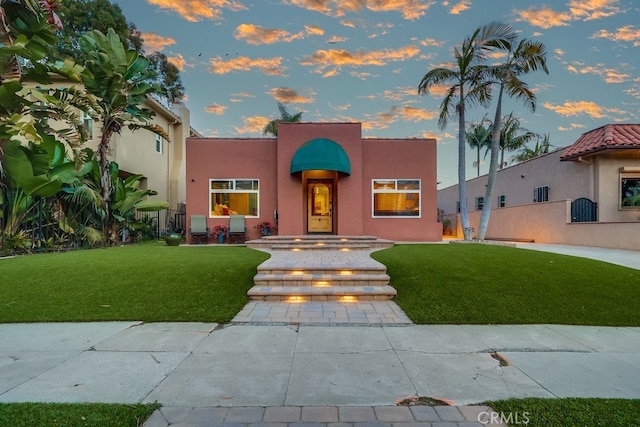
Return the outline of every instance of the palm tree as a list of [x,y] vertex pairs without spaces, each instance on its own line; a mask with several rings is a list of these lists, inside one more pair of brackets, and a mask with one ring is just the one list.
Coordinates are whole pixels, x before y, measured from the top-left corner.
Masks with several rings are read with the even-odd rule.
[[101,181],[103,200],[107,214],[112,192],[112,181],[110,175],[110,163],[108,157],[111,137],[126,126],[133,131],[143,128],[160,135],[168,140],[168,136],[162,128],[149,122],[155,112],[140,106],[146,101],[148,96],[159,91],[158,86],[147,83],[153,79],[154,72],[149,69],[149,61],[132,49],[127,49],[113,29],[109,29],[106,35],[97,30],[89,31],[79,39],[80,47],[89,59],[85,62],[85,69],[82,74],[82,80],[87,91],[96,97],[96,113],[103,125],[98,148],[98,157],[100,164]]
[[[551,148],[554,148],[554,146],[550,144],[550,137],[549,133],[544,135],[538,135],[535,147],[533,149],[527,146],[522,147],[519,152],[513,160],[513,162],[523,162],[532,159],[541,155],[549,153]],[[542,143],[540,140],[542,137]]]
[[488,149],[490,146],[492,131],[492,123],[484,117],[479,123],[472,123],[466,133],[466,138],[467,142],[471,148],[476,149],[476,159],[473,163],[473,166],[477,168],[477,176],[480,176],[480,153],[482,149]]
[[490,99],[491,83],[482,72],[482,65],[487,51],[495,47],[508,46],[512,37],[512,31],[510,27],[500,22],[493,22],[475,30],[472,35],[464,39],[462,45],[454,48],[455,68],[438,67],[430,70],[423,77],[418,87],[418,94],[426,94],[434,86],[446,84],[451,84],[440,106],[440,111],[438,123],[440,129],[445,129],[450,119],[457,118],[458,122],[458,176],[460,209],[463,231],[465,240],[471,240],[471,229],[469,225],[468,210],[466,199],[466,163],[465,154],[466,150],[465,115],[466,107],[479,104],[486,105]]
[[505,91],[507,95],[522,101],[530,110],[535,111],[536,105],[536,97],[525,82],[521,80],[518,76],[541,69],[548,75],[546,63],[546,47],[541,43],[523,39],[516,44],[515,32],[509,43],[495,47],[507,51],[507,58],[504,63],[496,66],[487,67],[485,71],[492,75],[495,83],[499,85],[499,93],[496,107],[492,139],[490,164],[487,185],[477,238],[482,241],[486,235],[492,204],[493,194],[498,168],[498,152],[500,148],[502,125],[502,102]]
[[277,136],[277,127],[280,122],[285,122],[296,123],[301,122],[303,112],[298,112],[297,114],[291,115],[287,110],[285,105],[279,102],[278,103],[278,108],[280,112],[280,118],[272,120],[266,125],[262,133],[265,135],[271,134],[269,135]]
[[[530,142],[540,137],[539,135],[520,126],[520,122],[518,118],[514,117],[512,112],[507,116],[503,117],[501,126],[499,147],[500,153],[500,161],[498,167],[500,169],[504,168],[508,163],[504,160],[505,152],[512,152],[523,148]],[[492,151],[490,145],[485,152],[485,156]]]

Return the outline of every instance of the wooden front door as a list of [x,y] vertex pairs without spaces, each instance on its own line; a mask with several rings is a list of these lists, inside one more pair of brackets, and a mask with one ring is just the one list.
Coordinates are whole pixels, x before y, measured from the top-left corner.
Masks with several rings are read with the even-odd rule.
[[333,183],[329,180],[308,180],[307,185],[307,233],[333,233]]

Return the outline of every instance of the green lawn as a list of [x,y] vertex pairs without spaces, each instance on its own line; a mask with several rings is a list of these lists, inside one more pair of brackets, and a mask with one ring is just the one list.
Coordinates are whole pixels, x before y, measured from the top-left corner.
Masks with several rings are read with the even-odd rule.
[[616,326],[640,326],[639,308],[640,304],[640,271],[615,265],[587,259],[496,245],[472,244],[433,245],[399,245],[387,250],[373,253],[373,257],[387,266],[392,286],[399,292],[396,301],[414,322],[424,324],[562,324]]
[[[491,402],[487,402],[496,412],[501,413],[506,418],[511,417],[511,425],[526,425],[530,427],[589,427],[598,426],[607,427],[616,426],[635,427],[640,426],[640,400],[614,399],[591,399],[577,398],[555,399],[528,398]],[[517,413],[519,424],[515,422]]]
[[148,322],[167,321],[228,322],[248,301],[246,293],[252,285],[257,265],[268,258],[268,254],[243,247],[170,247],[162,243],[26,256],[0,260],[0,322],[88,321],[139,320]]
[[[268,258],[268,254],[242,247],[222,246],[200,247],[170,247],[162,243],[27,256],[0,260],[0,322],[77,321],[117,320],[227,322],[244,306],[258,264]],[[372,255],[387,266],[393,285],[398,291],[397,302],[416,323],[516,324],[539,323],[640,326],[637,308],[640,304],[640,271],[586,259],[492,245],[457,244],[453,245],[401,245]],[[640,425],[640,401],[597,399],[522,399],[488,403],[500,412],[528,412],[529,426]],[[0,425],[25,426],[86,426],[90,425],[135,426],[148,417],[156,406],[142,405],[116,405],[0,404]]]
[[98,426],[121,427],[138,427],[161,405],[155,404],[139,404],[135,405],[115,404],[66,404],[44,403],[12,403],[10,404],[0,404],[0,426],[23,427],[51,427],[56,426],[73,427]]

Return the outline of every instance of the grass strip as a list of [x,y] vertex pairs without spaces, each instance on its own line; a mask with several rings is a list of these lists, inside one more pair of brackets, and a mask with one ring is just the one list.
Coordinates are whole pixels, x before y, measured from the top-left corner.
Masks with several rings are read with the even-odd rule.
[[72,404],[48,403],[1,403],[0,408],[0,425],[16,427],[41,427],[58,426],[73,427],[98,426],[121,427],[140,427],[152,413],[162,405],[156,404],[137,404],[133,405],[123,404],[96,404],[92,403]]
[[558,399],[527,398],[486,402],[507,421],[510,417],[509,425],[527,425],[527,427],[573,427],[620,426],[635,427],[640,426],[640,400],[588,398],[568,398]]

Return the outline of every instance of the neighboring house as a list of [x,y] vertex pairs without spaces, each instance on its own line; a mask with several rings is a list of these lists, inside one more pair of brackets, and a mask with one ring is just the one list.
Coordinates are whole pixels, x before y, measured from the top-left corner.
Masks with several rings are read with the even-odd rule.
[[[640,124],[609,124],[583,134],[573,145],[500,170],[496,182],[487,239],[514,240],[528,240],[543,243],[570,244],[640,250]],[[487,175],[467,181],[468,206],[471,226],[477,230],[484,199],[487,180]],[[438,190],[438,207],[454,226],[453,235],[462,236],[458,219],[458,185]]]
[[395,240],[418,241],[441,241],[442,230],[436,219],[436,141],[432,139],[362,139],[361,123],[279,123],[277,138],[188,138],[186,146],[187,170],[187,220],[193,215],[206,215],[209,228],[219,225],[228,225],[230,214],[244,215],[249,239],[259,238],[255,225],[263,221],[276,222],[279,235],[327,234],[340,235],[369,235]]
[[[190,111],[181,103],[174,103],[170,108],[153,98],[149,96],[143,106],[155,112],[152,122],[163,128],[169,136],[168,141],[145,129],[140,129],[132,132],[125,125],[120,134],[113,135],[110,145],[110,153],[109,160],[118,162],[121,178],[136,174],[144,175],[141,184],[143,189],[155,190],[159,193],[151,198],[168,202],[170,210],[184,210],[183,206],[186,200],[185,175],[185,140],[191,136],[200,136],[197,132],[190,127]],[[90,137],[85,146],[97,151],[100,137],[100,123],[96,123],[87,115],[81,113],[85,123],[90,133]],[[52,86],[61,87],[67,87],[76,84],[57,76],[52,76],[53,81]],[[160,224],[163,229],[165,224]]]
[[[158,191],[157,195],[150,198],[169,202],[169,209],[178,210],[186,201],[185,174],[186,176],[185,140],[191,136],[200,136],[190,126],[190,112],[182,103],[174,103],[171,110],[153,98],[149,98],[143,106],[155,112],[152,122],[162,127],[168,133],[169,141],[149,131],[142,129],[132,132],[127,127],[123,128],[121,133],[113,136],[110,146],[110,160],[118,163],[122,177],[134,174],[140,174],[144,177],[141,184],[143,188]],[[93,128],[93,137],[88,146],[95,149],[99,141],[99,125]]]

